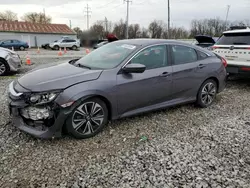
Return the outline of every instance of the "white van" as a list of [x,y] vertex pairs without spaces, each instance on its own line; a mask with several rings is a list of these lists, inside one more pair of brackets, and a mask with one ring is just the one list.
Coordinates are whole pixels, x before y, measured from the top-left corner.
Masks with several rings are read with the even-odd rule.
[[212,48],[213,52],[214,52],[220,56],[225,58],[227,61],[228,66],[227,67],[227,72],[230,74],[242,74],[249,73],[250,75],[250,28],[246,28],[248,29],[233,30],[224,32],[223,34],[218,40]]

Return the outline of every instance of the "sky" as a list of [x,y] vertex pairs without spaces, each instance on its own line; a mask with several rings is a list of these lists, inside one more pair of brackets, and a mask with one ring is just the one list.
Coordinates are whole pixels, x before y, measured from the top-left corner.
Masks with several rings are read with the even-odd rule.
[[[121,0],[0,0],[0,11],[10,10],[17,13],[20,20],[24,13],[31,12],[43,12],[44,8],[46,15],[51,15],[53,23],[69,24],[69,20],[71,20],[72,28],[77,26],[84,30],[87,28],[85,12],[83,11],[88,3],[91,10],[90,27],[96,20],[104,20],[106,16],[109,21],[115,22],[121,19],[126,20],[126,4]],[[171,25],[173,26],[189,28],[192,19],[214,18],[219,17],[222,19],[226,19],[227,6],[230,5],[228,20],[250,20],[250,0],[170,0],[171,14]],[[142,27],[147,27],[150,22],[154,20],[161,20],[167,23],[168,15],[168,11],[167,0],[132,0],[129,9],[129,24],[139,23]]]

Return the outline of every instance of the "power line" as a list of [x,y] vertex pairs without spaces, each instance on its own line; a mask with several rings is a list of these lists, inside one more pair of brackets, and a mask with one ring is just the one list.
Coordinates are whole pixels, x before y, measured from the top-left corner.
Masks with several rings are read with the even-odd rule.
[[117,2],[117,0],[113,0],[101,6],[95,8],[99,9],[104,8],[108,5],[113,4],[111,3]]
[[86,5],[84,12],[87,14],[85,15],[87,18],[87,30],[89,30],[89,19],[91,15],[90,15],[92,11],[90,11],[90,8],[88,4],[87,3],[87,7]]
[[123,1],[127,3],[127,11],[126,24],[126,35],[125,35],[128,40],[128,32],[129,18],[129,4],[133,1],[129,0],[125,0]]

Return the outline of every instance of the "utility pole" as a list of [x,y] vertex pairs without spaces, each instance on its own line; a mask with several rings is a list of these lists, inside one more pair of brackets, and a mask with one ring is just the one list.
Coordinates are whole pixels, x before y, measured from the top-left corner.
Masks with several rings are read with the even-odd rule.
[[126,24],[126,33],[125,36],[127,40],[128,38],[128,32],[129,18],[129,4],[133,1],[129,0],[125,0],[123,1],[127,3],[127,11]]
[[87,3],[87,7],[86,5],[84,12],[87,14],[85,15],[87,18],[87,30],[89,30],[89,19],[91,15],[90,16],[91,13],[89,5]]
[[72,28],[71,21],[72,20],[69,20],[70,30]]
[[108,21],[106,17],[105,18],[104,22],[105,24],[105,29],[107,33],[108,31]]
[[171,38],[170,35],[170,0],[168,0],[168,37]]
[[45,8],[43,8],[43,12],[44,16],[43,22],[46,23],[46,19]]
[[230,5],[227,5],[227,11],[225,23],[225,31],[227,28],[227,24],[229,11],[230,9]]

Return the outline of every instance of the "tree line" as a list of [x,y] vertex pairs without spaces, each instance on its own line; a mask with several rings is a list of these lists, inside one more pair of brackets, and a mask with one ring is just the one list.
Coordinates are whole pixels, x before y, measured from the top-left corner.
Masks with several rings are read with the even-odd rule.
[[[190,30],[183,27],[172,27],[168,30],[167,24],[163,21],[159,20],[154,20],[146,27],[141,27],[140,24],[130,24],[128,27],[128,32],[129,38],[154,38],[177,39],[185,39],[192,38],[197,35],[207,35],[215,37],[219,37],[224,31],[230,29],[231,26],[250,26],[250,20],[236,21],[228,21],[227,23],[219,18],[213,18],[209,19],[195,19],[191,21],[190,26]],[[108,33],[112,33],[116,35],[120,39],[124,39],[126,30],[126,22],[121,19],[120,21],[113,23],[111,22],[97,21],[90,27],[89,31],[83,31],[78,27],[74,28],[74,30],[77,34],[79,38],[83,39],[88,37],[92,38],[105,39],[107,34]]]
[[[128,25],[128,32],[129,38],[148,38],[185,39],[192,38],[197,35],[207,35],[217,37],[221,35],[223,31],[228,30],[232,26],[250,26],[250,20],[228,21],[227,23],[219,18],[212,18],[208,19],[195,19],[191,21],[190,25],[190,29],[182,27],[172,27],[168,30],[166,22],[159,20],[154,20],[146,27],[142,27],[139,23],[133,24]],[[79,28],[81,27],[75,27],[73,30],[77,33],[77,37],[82,40],[89,39],[105,39],[108,33],[112,33],[116,35],[120,39],[124,39],[126,30],[126,22],[122,19],[117,22],[113,22],[105,20],[100,20],[95,22],[88,31],[84,31]],[[52,17],[43,13],[31,12],[24,14],[21,18],[21,20],[26,22],[46,24],[51,23]],[[13,21],[18,19],[17,14],[8,10],[4,12],[0,12],[0,19],[8,20]]]
[[[51,23],[52,19],[51,17],[44,14],[45,13],[30,12],[25,14],[21,17],[21,19],[22,21],[34,23],[48,24]],[[0,12],[0,20],[14,21],[18,20],[17,14],[16,13],[9,10],[8,10],[4,12]]]

